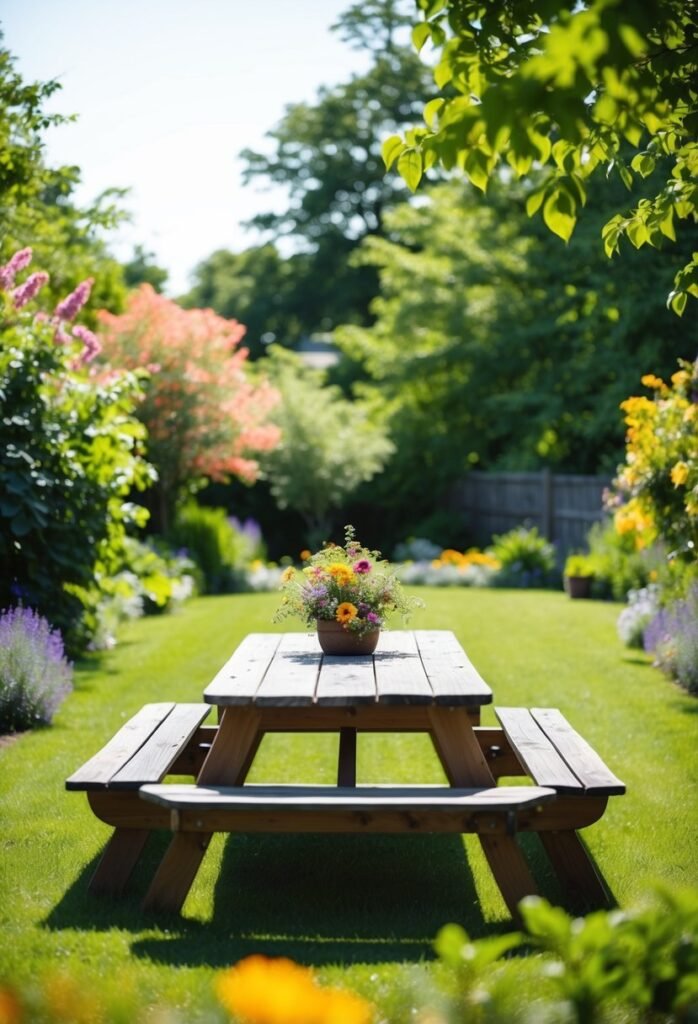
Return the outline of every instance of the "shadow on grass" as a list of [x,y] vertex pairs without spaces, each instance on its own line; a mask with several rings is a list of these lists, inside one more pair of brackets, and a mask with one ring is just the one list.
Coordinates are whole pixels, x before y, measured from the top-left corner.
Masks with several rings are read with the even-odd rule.
[[[99,857],[89,863],[44,922],[51,929],[107,930],[116,928],[135,933],[131,951],[138,957],[172,965],[224,967],[253,952],[286,957],[310,965],[423,961],[433,957],[433,941],[440,928],[448,922],[460,923],[473,938],[514,930],[511,920],[486,921],[482,912],[466,850],[460,836],[240,835],[226,837],[221,867],[215,886],[212,919],[203,922],[172,914],[144,915],[139,905],[169,840],[168,832],[153,835],[134,873],[128,893],[118,899],[93,898],[86,889]],[[567,903],[536,835],[520,835],[519,840],[540,891],[551,903]]]

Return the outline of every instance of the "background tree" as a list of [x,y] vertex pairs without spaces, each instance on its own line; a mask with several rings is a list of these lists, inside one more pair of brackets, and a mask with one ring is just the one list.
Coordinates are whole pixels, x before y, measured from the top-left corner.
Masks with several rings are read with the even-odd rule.
[[[220,312],[231,310],[251,325],[251,351],[256,352],[257,338],[272,333],[278,342],[291,346],[303,335],[328,330],[341,322],[367,322],[369,302],[377,291],[377,278],[373,267],[349,264],[349,256],[364,235],[382,233],[384,211],[409,194],[399,178],[385,176],[379,141],[387,133],[414,122],[431,87],[430,73],[409,46],[410,7],[406,0],[373,0],[369,3],[351,4],[334,28],[348,44],[371,50],[369,70],[336,87],[320,89],[316,102],[290,104],[278,125],[268,133],[270,152],[243,151],[244,179],[247,183],[281,185],[288,191],[288,201],[280,213],[261,213],[249,222],[273,241],[284,238],[294,254],[287,260],[278,260],[266,245],[235,257],[218,253],[198,267],[193,289],[186,298],[187,304],[208,305]],[[272,296],[266,274],[269,270],[282,289]],[[237,273],[246,279],[242,286],[235,281]],[[247,309],[235,304],[242,297]]]
[[[672,270],[655,250],[621,254],[609,267],[597,234],[617,196],[592,185],[587,214],[568,246],[560,252],[557,241],[539,222],[527,219],[523,187],[495,183],[484,203],[469,184],[454,182],[431,189],[417,207],[405,203],[386,217],[391,240],[367,238],[356,256],[380,268],[381,293],[372,306],[376,321],[371,327],[345,326],[334,331],[336,341],[368,377],[355,391],[384,408],[396,453],[379,479],[357,493],[351,521],[362,524],[373,500],[381,505],[386,539],[410,532],[447,536],[454,530],[446,515],[433,515],[446,506],[453,483],[471,468],[529,470],[545,466],[558,471],[610,473],[624,452],[617,407],[647,365],[671,372],[677,353],[690,356],[698,341],[697,326],[679,321],[665,306],[659,285],[671,283]],[[451,535],[450,544],[467,539]]]
[[271,415],[281,432],[281,441],[260,458],[270,491],[280,509],[292,508],[301,515],[307,527],[306,544],[314,548],[329,537],[332,526],[332,511],[343,506],[360,483],[371,480],[382,469],[392,453],[393,447],[379,421],[363,403],[347,401],[338,388],[325,386],[322,374],[308,368],[293,354],[274,346],[266,363],[273,383],[282,397]]
[[263,380],[255,381],[246,369],[247,350],[238,346],[246,329],[235,320],[225,320],[209,310],[184,310],[172,301],[158,294],[146,283],[130,295],[126,312],[120,315],[101,313],[103,356],[115,366],[149,370],[151,377],[144,401],[138,406],[138,416],[148,429],[148,457],[159,472],[153,502],[157,528],[166,533],[176,501],[199,487],[206,478],[220,480],[232,474],[252,483],[258,472],[257,454],[277,444],[279,430],[266,420],[278,394]]
[[[482,191],[504,158],[516,175],[527,175],[534,165],[547,165],[551,172],[528,196],[527,213],[541,212],[547,227],[566,241],[571,237],[591,179],[603,173],[616,174],[628,189],[651,174],[662,157],[671,170],[660,186],[646,190],[629,211],[615,213],[602,228],[607,256],[617,253],[624,238],[637,248],[647,244],[661,248],[674,239],[681,221],[695,221],[698,204],[697,170],[698,166],[698,21],[695,4],[677,0],[648,0],[640,5],[592,0],[574,11],[550,0],[523,0],[514,4],[483,5],[475,0],[416,0],[425,18],[414,28],[413,39],[419,49],[428,39],[441,53],[434,75],[437,85],[454,89],[458,95],[429,102],[424,110],[426,126],[386,140],[383,151],[388,166],[394,163],[411,188],[416,188],[425,169],[438,163],[449,169],[458,166]],[[698,296],[698,255],[694,254],[676,276],[669,301],[674,311],[682,315],[689,294]]]
[[123,265],[123,271],[124,281],[127,287],[132,289],[143,283],[148,283],[157,293],[162,293],[169,275],[166,269],[158,266],[155,262],[155,254],[149,252],[141,245],[136,245],[131,259]]

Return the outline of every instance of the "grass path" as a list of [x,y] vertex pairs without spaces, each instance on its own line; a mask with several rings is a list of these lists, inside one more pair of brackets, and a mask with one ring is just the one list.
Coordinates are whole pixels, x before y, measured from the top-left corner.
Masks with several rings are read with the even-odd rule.
[[[87,881],[109,832],[89,811],[83,794],[64,792],[64,779],[146,701],[195,699],[246,632],[270,630],[275,594],[196,599],[174,616],[141,620],[124,628],[118,648],[77,668],[75,693],[65,702],[52,728],[28,734],[0,747],[0,977],[28,980],[62,962],[117,990],[133,985],[185,1008],[207,1004],[212,971],[254,951],[287,956],[317,966],[325,978],[351,985],[386,1006],[390,1019],[400,1019],[395,988],[408,993],[410,972],[431,956],[431,942],[441,924],[456,920],[475,936],[510,929],[510,920],[472,837],[261,836],[215,837],[180,918],[144,920],[137,906],[165,837],[154,839],[151,857],[137,872],[132,895],[116,904],[94,902],[86,894]],[[409,625],[454,630],[502,705],[558,706],[627,784],[628,796],[612,799],[603,819],[583,834],[620,906],[643,902],[657,880],[676,886],[698,885],[696,733],[698,702],[664,679],[641,653],[627,652],[615,637],[616,604],[570,601],[558,592],[422,589],[426,604]],[[440,781],[442,772],[424,736],[364,736],[359,743],[359,781]],[[332,782],[336,768],[336,740],[330,736],[274,737],[264,740],[252,779]],[[554,900],[558,890],[530,846],[543,894]],[[495,722],[491,709],[485,709],[484,722]]]

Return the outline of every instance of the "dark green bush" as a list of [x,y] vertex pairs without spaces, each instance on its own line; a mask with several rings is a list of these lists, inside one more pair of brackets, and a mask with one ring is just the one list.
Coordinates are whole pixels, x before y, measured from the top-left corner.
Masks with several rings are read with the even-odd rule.
[[210,594],[223,593],[239,590],[242,585],[240,571],[244,565],[247,549],[247,541],[228,519],[224,509],[203,507],[191,500],[178,510],[168,540],[172,547],[191,558],[197,565],[203,577],[204,592]]

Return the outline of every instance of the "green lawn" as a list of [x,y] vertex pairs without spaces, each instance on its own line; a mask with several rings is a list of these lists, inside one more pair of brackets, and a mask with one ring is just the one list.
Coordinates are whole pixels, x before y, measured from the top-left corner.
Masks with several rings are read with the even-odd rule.
[[[63,705],[52,728],[27,734],[0,748],[0,977],[25,984],[61,963],[120,994],[134,986],[152,1001],[164,999],[187,1010],[209,1003],[212,973],[252,952],[287,956],[316,967],[324,980],[349,985],[377,1002],[389,1019],[403,1019],[414,979],[430,975],[431,941],[442,924],[457,920],[475,937],[508,930],[512,925],[474,839],[454,837],[216,836],[180,917],[144,919],[137,907],[165,837],[155,838],[149,860],[137,869],[132,894],[115,904],[87,897],[86,884],[110,830],[90,813],[83,794],[64,792],[63,780],[147,700],[194,700],[247,631],[268,631],[277,595],[242,595],[194,600],[176,615],[140,620],[123,629],[118,648],[77,669],[75,693]],[[558,706],[627,784],[627,796],[612,799],[602,820],[583,834],[616,900],[622,907],[646,901],[656,880],[683,887],[698,884],[696,770],[696,701],[662,677],[643,654],[625,650],[615,636],[616,604],[568,600],[562,593],[486,590],[419,590],[426,603],[409,625],[453,629],[502,705]],[[332,781],[337,762],[334,737],[276,736],[265,740],[253,770],[253,780]],[[359,742],[359,781],[440,781],[441,771],[424,736],[364,736]],[[556,901],[558,892],[530,837],[527,845],[543,894]],[[491,709],[485,709],[484,723],[495,722]]]

